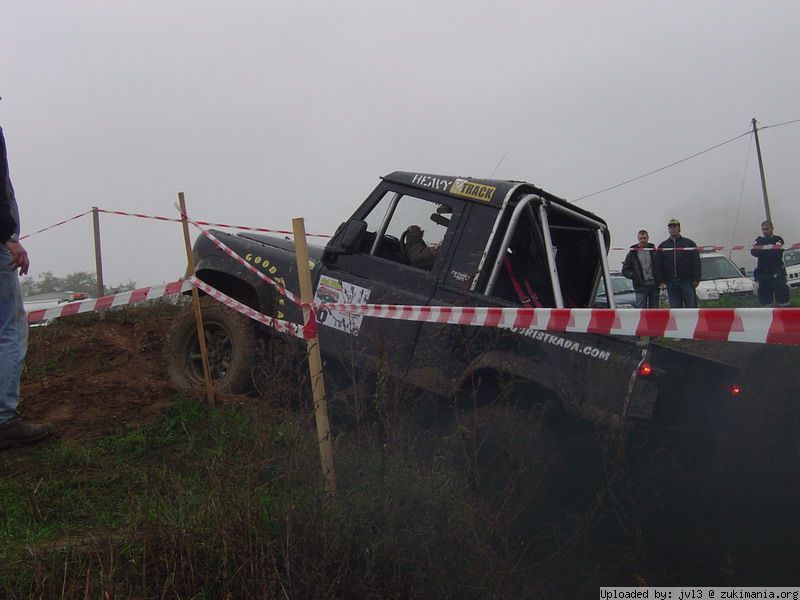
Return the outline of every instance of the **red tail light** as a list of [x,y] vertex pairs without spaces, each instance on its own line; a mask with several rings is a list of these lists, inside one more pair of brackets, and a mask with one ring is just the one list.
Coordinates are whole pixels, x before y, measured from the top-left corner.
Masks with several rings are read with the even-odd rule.
[[735,384],[731,386],[729,391],[732,396],[737,396],[739,395],[741,391],[741,387]]
[[640,376],[646,377],[652,375],[652,366],[647,362],[642,362],[639,367],[638,371]]

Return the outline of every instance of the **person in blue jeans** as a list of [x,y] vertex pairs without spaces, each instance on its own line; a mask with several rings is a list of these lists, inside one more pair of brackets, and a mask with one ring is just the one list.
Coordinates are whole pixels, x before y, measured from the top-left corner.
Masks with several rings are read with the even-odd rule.
[[35,423],[23,419],[17,412],[20,393],[20,381],[27,348],[28,325],[19,282],[18,274],[27,274],[30,264],[26,250],[19,242],[19,213],[9,174],[5,140],[2,128],[0,128],[0,449],[38,442],[51,433],[52,428],[49,424]]
[[667,225],[669,238],[660,243],[658,247],[656,264],[657,274],[656,278],[662,288],[666,286],[671,308],[697,308],[697,298],[696,289],[701,279],[701,262],[697,246],[694,241],[681,235],[681,225],[677,219],[671,219]]

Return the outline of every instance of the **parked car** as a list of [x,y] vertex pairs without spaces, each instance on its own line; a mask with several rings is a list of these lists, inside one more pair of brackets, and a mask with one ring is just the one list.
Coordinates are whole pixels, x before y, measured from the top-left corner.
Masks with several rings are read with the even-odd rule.
[[[619,273],[610,273],[615,303],[617,308],[631,308],[636,306],[636,297],[632,281]],[[609,306],[605,285],[601,278],[593,306],[599,308],[608,308]]]
[[786,268],[787,282],[790,287],[796,287],[800,286],[800,249],[793,249],[789,250],[785,250],[783,255],[785,268]]
[[732,297],[750,297],[756,294],[756,286],[753,280],[744,274],[744,270],[740,268],[729,258],[723,254],[716,252],[701,253],[701,281],[697,289],[698,300],[716,300],[723,296]]

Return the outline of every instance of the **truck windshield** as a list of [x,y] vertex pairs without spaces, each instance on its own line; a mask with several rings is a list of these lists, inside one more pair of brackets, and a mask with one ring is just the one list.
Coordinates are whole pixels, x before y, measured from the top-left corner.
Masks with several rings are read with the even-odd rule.
[[708,281],[718,279],[741,278],[742,274],[728,258],[723,256],[701,256],[701,281]]
[[632,280],[620,276],[616,276],[612,275],[611,280],[614,294],[619,294],[631,292],[635,292]]
[[800,264],[800,249],[786,250],[783,255],[784,259],[784,266],[792,266]]

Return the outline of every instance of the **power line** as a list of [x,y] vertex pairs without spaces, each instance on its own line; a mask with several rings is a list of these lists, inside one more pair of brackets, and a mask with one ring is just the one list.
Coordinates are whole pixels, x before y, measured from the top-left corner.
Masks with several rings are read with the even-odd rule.
[[620,187],[649,176],[672,167],[697,157],[741,138],[752,134],[752,131],[748,131],[735,137],[715,145],[706,149],[664,166],[648,172],[615,185],[584,196],[572,200],[573,203]]
[[771,125],[765,125],[759,128],[762,130],[771,128],[775,127],[779,127],[800,122],[800,119],[794,119],[796,120],[792,120],[784,122]]
[[[748,131],[739,135],[681,159],[633,178],[627,180],[617,184],[583,196],[572,200],[573,203],[607,192],[665,170],[709,152],[744,137],[752,134],[752,131]],[[759,128],[760,130],[792,124],[800,122],[800,118],[793,120],[771,125],[766,125]]]
[[[742,179],[736,214],[732,231],[730,245],[733,246],[736,235],[736,228],[737,230],[742,205],[746,179],[747,181],[748,168],[751,161],[752,155],[753,138],[751,138],[747,150],[743,176]],[[731,258],[732,248],[728,253],[728,257]]]

